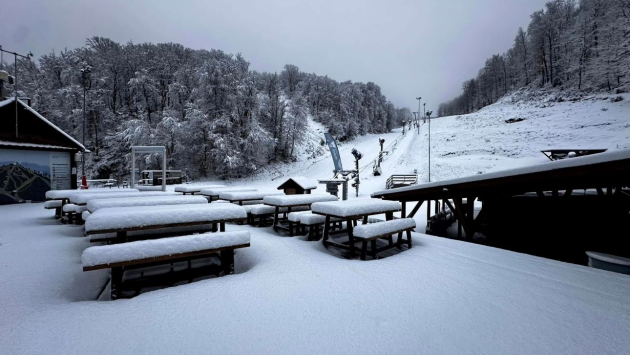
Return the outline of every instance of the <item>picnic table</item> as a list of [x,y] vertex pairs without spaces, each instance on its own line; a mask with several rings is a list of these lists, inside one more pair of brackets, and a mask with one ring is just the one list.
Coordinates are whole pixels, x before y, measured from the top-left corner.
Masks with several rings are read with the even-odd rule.
[[67,201],[71,196],[79,194],[89,194],[100,193],[104,194],[121,193],[127,193],[140,192],[136,189],[122,189],[118,190],[104,189],[96,189],[91,189],[79,190],[75,189],[55,190],[51,190],[47,191],[45,195],[47,200],[63,200]]
[[92,199],[87,202],[87,211],[92,213],[99,209],[104,208],[122,207],[143,206],[177,205],[188,204],[207,204],[206,197],[198,196],[167,195],[169,196],[155,196],[123,198]]
[[541,151],[544,155],[552,161],[559,160],[572,157],[576,157],[595,154],[600,153],[607,151],[607,149],[549,149]]
[[310,209],[311,205],[318,202],[337,201],[338,197],[333,195],[313,194],[302,194],[298,195],[289,195],[267,196],[263,198],[263,204],[270,206],[275,207],[273,227],[275,231],[282,229],[292,231],[291,221],[289,221],[289,227],[284,226],[279,223],[279,215],[281,208],[286,209],[286,214],[290,213],[293,208],[306,206]]
[[200,194],[209,198],[209,202],[220,199],[219,198],[220,193],[225,192],[245,192],[258,191],[257,189],[253,188],[241,187],[235,186],[233,187],[223,187],[207,188],[200,190]]
[[225,187],[225,185],[215,184],[211,185],[180,185],[175,187],[174,190],[175,192],[179,192],[183,194],[184,195],[189,194],[194,195],[195,193],[199,193],[200,191],[204,189],[217,188]]
[[[311,207],[313,213],[326,216],[322,241],[325,247],[330,245],[350,251],[350,257],[355,256],[355,245],[356,241],[353,235],[353,221],[359,219],[363,219],[363,224],[367,224],[369,216],[384,214],[388,221],[393,219],[393,213],[401,210],[401,204],[396,201],[389,201],[369,198],[367,199],[355,199],[342,201],[313,203]],[[349,239],[347,243],[339,243],[329,240],[330,234],[330,226],[331,218],[337,218],[347,222],[347,231]]]
[[228,201],[232,203],[236,203],[242,206],[244,202],[257,201],[262,201],[265,197],[269,196],[273,196],[284,195],[284,192],[278,191],[227,191],[218,193],[220,199]]
[[142,206],[107,208],[98,209],[86,220],[85,231],[88,236],[99,234],[116,233],[116,237],[111,241],[114,243],[127,242],[127,232],[134,231],[156,230],[168,228],[207,225],[212,225],[212,231],[217,231],[217,224],[220,225],[220,231],[225,232],[225,222],[238,222],[247,220],[247,213],[243,207],[232,204],[190,204],[186,205]]
[[101,193],[93,194],[78,194],[70,196],[69,201],[74,204],[81,206],[86,205],[90,200],[95,199],[127,198],[143,197],[160,196],[178,196],[178,194],[166,192],[160,192],[150,191],[148,192],[119,192],[113,192],[106,194]]

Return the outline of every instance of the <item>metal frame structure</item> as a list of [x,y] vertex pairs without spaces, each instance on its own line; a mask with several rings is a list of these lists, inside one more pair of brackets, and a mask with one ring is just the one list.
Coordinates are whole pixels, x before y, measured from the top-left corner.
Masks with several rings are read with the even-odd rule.
[[166,191],[166,151],[165,146],[132,146],[132,158],[131,181],[131,188],[134,188],[136,176],[135,175],[135,155],[139,154],[162,153],[162,191]]

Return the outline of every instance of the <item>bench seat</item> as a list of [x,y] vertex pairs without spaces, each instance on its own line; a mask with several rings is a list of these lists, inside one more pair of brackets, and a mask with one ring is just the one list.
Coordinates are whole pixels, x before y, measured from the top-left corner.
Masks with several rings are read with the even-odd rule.
[[194,259],[219,253],[222,273],[226,275],[234,273],[234,249],[250,246],[250,232],[242,231],[234,232],[208,233],[151,240],[145,240],[120,244],[88,247],[83,253],[81,259],[84,271],[89,271],[103,269],[112,269],[111,286],[111,293],[112,299],[118,299],[122,294],[122,284],[125,268],[134,265],[145,265],[150,266]]
[[63,201],[61,200],[49,200],[44,202],[44,208],[47,209],[54,209],[61,208],[63,204]]
[[[401,246],[403,241],[407,242],[408,248],[412,248],[411,232],[416,226],[415,220],[411,218],[399,218],[401,219],[392,220],[376,223],[366,224],[355,227],[353,231],[353,237],[357,239],[362,239],[362,244],[361,259],[365,261],[368,240],[371,242],[371,256],[375,259],[378,252],[388,249],[393,245],[381,249],[377,249],[376,244],[376,239],[381,238],[390,238],[394,234],[398,234],[398,238],[396,246]],[[403,240],[401,235],[405,231],[407,239]]]

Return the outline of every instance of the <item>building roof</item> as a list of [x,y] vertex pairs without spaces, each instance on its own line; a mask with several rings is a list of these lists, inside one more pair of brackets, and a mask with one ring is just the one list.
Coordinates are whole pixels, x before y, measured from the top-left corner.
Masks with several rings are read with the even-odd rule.
[[536,165],[455,179],[434,182],[418,185],[374,192],[372,196],[386,199],[404,201],[415,201],[448,198],[455,196],[465,197],[497,194],[510,195],[542,191],[626,186],[630,180],[630,149],[615,151],[543,163]]
[[302,189],[307,190],[316,189],[317,187],[317,182],[316,180],[312,180],[304,177],[299,176],[297,177],[292,177],[288,179],[280,185],[279,184],[278,189],[282,189],[284,185],[292,181],[302,188]]
[[[83,145],[76,140],[44,117],[32,108],[23,102],[22,100],[18,99],[18,102],[24,109],[32,114],[48,126],[56,131],[62,135],[66,138],[80,150],[84,151],[88,151]],[[15,98],[10,98],[0,102],[0,108],[1,108],[15,102]],[[41,144],[40,146],[47,146],[48,148],[52,147],[56,147],[56,145]],[[12,142],[18,144],[29,144],[26,142]],[[63,148],[67,149],[72,147],[64,147],[58,146],[58,148]],[[4,140],[5,144],[8,141]]]

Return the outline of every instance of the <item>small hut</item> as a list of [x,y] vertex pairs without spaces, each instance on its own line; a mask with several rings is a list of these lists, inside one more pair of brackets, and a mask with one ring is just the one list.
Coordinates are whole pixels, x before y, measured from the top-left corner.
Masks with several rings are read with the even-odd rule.
[[289,195],[298,194],[310,194],[312,190],[317,188],[317,181],[311,180],[304,177],[292,177],[287,180],[279,186],[278,185],[278,190],[284,190],[285,194]]

